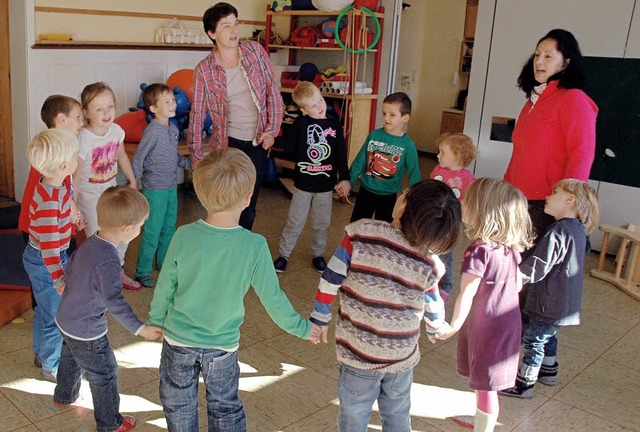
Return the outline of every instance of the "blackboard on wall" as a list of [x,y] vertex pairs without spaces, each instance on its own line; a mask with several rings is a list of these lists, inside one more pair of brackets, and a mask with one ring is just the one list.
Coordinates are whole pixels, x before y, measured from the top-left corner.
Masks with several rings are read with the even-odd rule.
[[588,82],[585,92],[592,98],[599,108],[596,126],[596,153],[590,176],[591,179],[617,184],[635,187],[640,187],[640,59],[593,57],[584,57],[584,64]]

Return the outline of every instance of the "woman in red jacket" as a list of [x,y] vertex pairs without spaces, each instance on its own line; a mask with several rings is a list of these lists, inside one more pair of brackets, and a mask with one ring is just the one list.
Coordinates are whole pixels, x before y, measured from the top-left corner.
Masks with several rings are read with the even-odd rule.
[[571,32],[561,29],[554,29],[540,39],[534,52],[524,66],[518,78],[518,87],[526,93],[527,100],[517,120],[513,134],[513,152],[504,179],[523,191],[529,203],[529,211],[538,239],[555,220],[544,212],[545,198],[552,193],[552,186],[560,180],[570,178],[587,181],[595,155],[595,125],[598,107],[582,90],[586,82],[582,64],[582,55],[577,41]]

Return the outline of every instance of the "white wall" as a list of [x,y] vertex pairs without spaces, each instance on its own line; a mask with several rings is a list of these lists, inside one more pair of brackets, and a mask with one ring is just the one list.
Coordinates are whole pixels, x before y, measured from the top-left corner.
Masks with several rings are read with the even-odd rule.
[[[502,177],[510,158],[512,144],[489,140],[492,116],[516,118],[524,102],[524,94],[515,87],[516,80],[522,66],[534,50],[537,40],[553,28],[565,28],[573,33],[580,43],[583,54],[588,56],[640,58],[640,5],[633,0],[621,0],[614,2],[599,0],[540,0],[536,2],[535,13],[522,13],[531,8],[531,3],[526,0],[514,0],[499,2],[492,0],[482,0],[479,4],[478,20],[465,125],[465,133],[473,137],[478,144],[480,153],[475,172],[477,176]],[[640,189],[600,182],[592,182],[598,187],[601,204],[601,223],[623,226],[631,222],[640,223]],[[592,237],[595,246],[599,246],[601,235],[598,230]]]

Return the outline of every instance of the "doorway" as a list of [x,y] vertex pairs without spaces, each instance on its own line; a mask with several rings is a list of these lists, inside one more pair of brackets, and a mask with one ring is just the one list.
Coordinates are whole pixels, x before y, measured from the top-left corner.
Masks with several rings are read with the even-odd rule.
[[[467,11],[467,0],[404,0],[400,27],[395,79],[395,91],[407,92],[413,103],[412,117],[408,125],[408,132],[420,152],[437,153],[436,141],[440,133],[443,111],[455,109],[461,90],[467,89],[468,83],[469,71],[461,69],[461,52],[465,39],[465,19]],[[461,123],[463,115],[462,110],[456,110],[460,116]]]

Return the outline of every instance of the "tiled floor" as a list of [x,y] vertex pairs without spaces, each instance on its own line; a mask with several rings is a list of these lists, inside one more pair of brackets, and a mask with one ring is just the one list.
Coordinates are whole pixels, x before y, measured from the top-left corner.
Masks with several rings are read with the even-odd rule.
[[[556,387],[536,386],[535,397],[529,400],[502,398],[498,431],[640,431],[640,303],[611,285],[586,275],[583,325],[562,330],[560,334],[560,371]],[[242,329],[240,356],[242,375],[240,385],[251,431],[284,431],[309,432],[337,430],[337,367],[334,344],[315,346],[285,333],[272,323],[255,295],[250,293],[246,299],[247,317]],[[95,431],[89,387],[83,384],[81,402],[63,410],[52,405],[53,384],[43,380],[32,363],[31,336],[32,312],[23,314],[24,322],[8,324],[0,330],[0,431]],[[466,380],[455,374],[455,339],[432,346],[424,336],[421,342],[422,360],[416,368],[412,398],[413,430],[418,431],[464,431],[448,417],[474,413],[474,395],[468,388]],[[139,431],[157,431],[166,429],[158,394],[158,369],[160,345],[133,336],[111,319],[109,337],[120,365],[121,411],[136,416]],[[282,286],[297,310],[307,317],[311,309],[313,296],[319,276],[311,267],[310,232],[304,231],[285,274],[279,276]],[[280,189],[261,190],[255,231],[265,235],[274,254],[287,213],[289,199]],[[337,245],[351,213],[351,205],[335,202],[327,259]],[[195,199],[187,194],[180,194],[180,225],[204,216],[204,212]],[[126,292],[126,297],[140,316],[145,319],[153,290],[147,289],[137,292]],[[135,240],[127,253],[127,270],[133,271],[138,246]],[[201,390],[201,430],[206,430],[206,410]],[[381,430],[379,418],[374,411],[370,425],[371,432]],[[589,255],[586,268],[593,269],[597,262],[596,255]],[[466,244],[463,239],[456,252],[457,265]]]

